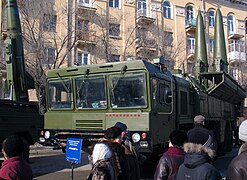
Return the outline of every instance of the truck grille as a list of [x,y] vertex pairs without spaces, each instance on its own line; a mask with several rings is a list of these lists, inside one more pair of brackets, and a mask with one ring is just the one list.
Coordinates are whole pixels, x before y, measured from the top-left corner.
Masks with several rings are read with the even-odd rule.
[[76,129],[79,130],[103,130],[103,120],[76,120]]

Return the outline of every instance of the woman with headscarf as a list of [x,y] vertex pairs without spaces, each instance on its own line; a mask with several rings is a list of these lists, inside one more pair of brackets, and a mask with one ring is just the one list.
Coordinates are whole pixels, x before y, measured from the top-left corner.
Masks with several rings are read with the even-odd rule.
[[96,143],[93,150],[92,157],[93,165],[89,175],[87,179],[90,180],[113,180],[117,179],[115,177],[114,169],[111,163],[112,153],[108,146],[106,144],[102,143]]

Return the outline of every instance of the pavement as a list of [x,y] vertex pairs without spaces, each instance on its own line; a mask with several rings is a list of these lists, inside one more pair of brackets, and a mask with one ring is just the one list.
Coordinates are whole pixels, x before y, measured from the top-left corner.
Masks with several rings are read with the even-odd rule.
[[[32,167],[34,178],[34,180],[66,180],[70,179],[77,180],[85,180],[88,175],[90,171],[91,167],[88,160],[87,153],[83,152],[81,154],[81,164],[75,164],[72,166],[70,162],[66,161],[65,156],[61,149],[55,150],[51,147],[44,147],[38,144],[36,144],[30,148],[30,166]],[[223,156],[217,158],[214,163],[215,166],[220,172],[223,178],[226,174],[227,168],[231,161],[238,153],[238,148],[233,148],[232,151],[227,153]],[[142,167],[142,173],[146,174],[145,180],[152,179],[155,169],[156,165],[153,167],[148,166],[146,167]],[[3,160],[3,157],[0,157],[0,160]],[[74,170],[72,175],[72,168]]]

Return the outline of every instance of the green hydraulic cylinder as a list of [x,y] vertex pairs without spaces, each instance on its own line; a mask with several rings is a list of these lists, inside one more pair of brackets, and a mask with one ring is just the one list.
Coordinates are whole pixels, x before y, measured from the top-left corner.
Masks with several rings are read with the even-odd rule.
[[228,66],[226,50],[225,38],[224,31],[222,16],[221,11],[218,9],[217,8],[215,19],[214,38],[214,44],[213,63],[213,68],[214,72],[218,72],[222,71],[226,73],[228,72]]
[[[195,78],[199,80],[199,74],[202,73],[208,72],[208,67],[207,50],[205,36],[205,32],[204,27],[203,18],[201,14],[201,11],[198,11],[198,13],[196,23],[196,38],[195,51],[195,55],[194,60],[195,58],[194,70],[194,74]],[[206,81],[204,84],[207,85]]]
[[20,21],[18,9],[16,0],[7,0],[6,3],[6,27],[7,37],[5,40],[4,45],[5,43],[6,58],[7,80],[7,84],[9,91],[9,99],[14,101],[23,102],[28,102],[28,91],[26,78],[26,74],[24,60],[23,46],[21,26]]

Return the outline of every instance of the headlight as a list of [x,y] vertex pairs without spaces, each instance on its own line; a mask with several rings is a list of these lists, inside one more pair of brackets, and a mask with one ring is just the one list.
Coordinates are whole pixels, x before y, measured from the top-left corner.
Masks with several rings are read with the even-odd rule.
[[132,141],[135,142],[139,142],[140,140],[140,134],[136,133],[135,132],[132,136]]
[[50,132],[49,131],[45,131],[44,137],[46,138],[44,139],[49,139],[50,137]]

